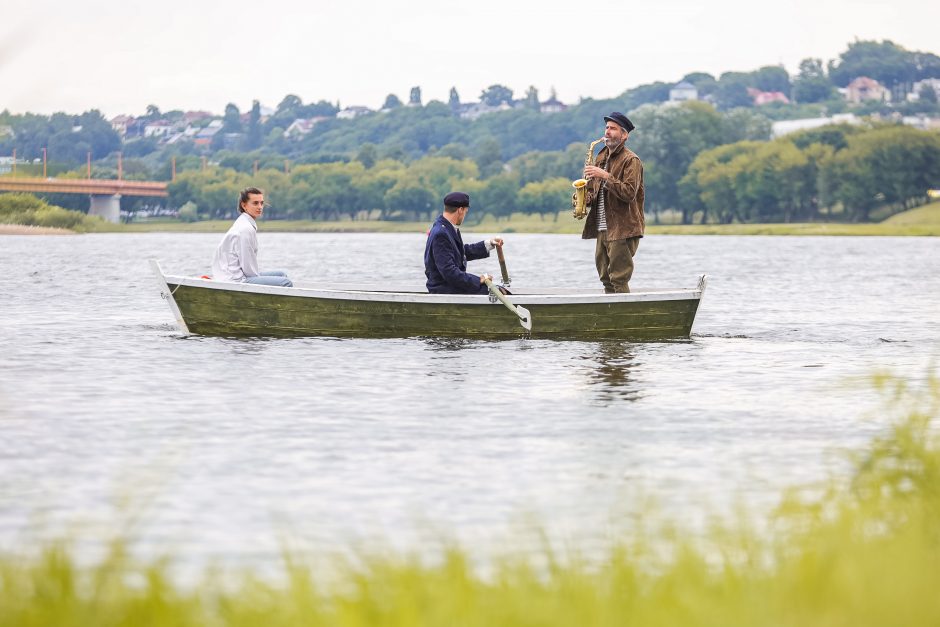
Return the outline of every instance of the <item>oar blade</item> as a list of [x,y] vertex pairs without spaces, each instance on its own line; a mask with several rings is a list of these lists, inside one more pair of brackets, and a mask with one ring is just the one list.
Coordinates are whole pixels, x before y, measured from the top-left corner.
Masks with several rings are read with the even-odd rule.
[[515,307],[518,314],[520,323],[525,330],[531,332],[532,328],[532,318],[530,312],[525,308],[521,306],[517,305]]

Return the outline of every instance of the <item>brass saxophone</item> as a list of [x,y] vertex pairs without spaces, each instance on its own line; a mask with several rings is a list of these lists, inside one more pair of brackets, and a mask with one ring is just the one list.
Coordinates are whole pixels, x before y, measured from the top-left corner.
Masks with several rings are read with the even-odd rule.
[[[587,214],[586,202],[586,190],[587,180],[582,177],[572,182],[572,186],[576,189],[573,201],[573,217],[579,220],[584,219]],[[605,138],[602,137],[592,142],[587,150],[587,154],[584,165],[586,166],[594,164],[594,148],[599,143],[604,142]]]

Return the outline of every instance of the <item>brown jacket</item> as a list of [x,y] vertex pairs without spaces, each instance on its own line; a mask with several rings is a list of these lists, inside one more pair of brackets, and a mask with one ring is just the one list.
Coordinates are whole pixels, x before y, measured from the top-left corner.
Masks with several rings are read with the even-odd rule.
[[[645,229],[644,207],[645,195],[642,161],[622,143],[610,156],[610,149],[604,148],[598,155],[595,165],[602,167],[610,159],[609,165],[606,169],[611,175],[605,183],[607,191],[605,209],[609,241],[643,236]],[[598,178],[591,178],[586,189],[586,204],[591,208],[586,216],[582,239],[597,239],[597,228],[596,201],[602,181]]]

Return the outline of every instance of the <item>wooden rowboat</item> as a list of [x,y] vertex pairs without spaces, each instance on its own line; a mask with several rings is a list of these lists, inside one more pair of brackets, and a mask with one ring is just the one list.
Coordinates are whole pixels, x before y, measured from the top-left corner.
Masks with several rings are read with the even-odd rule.
[[[516,289],[502,302],[484,295],[429,294],[423,291],[370,288],[365,286],[327,287],[295,283],[295,287],[287,288],[215,281],[202,278],[165,275],[156,260],[150,262],[159,283],[162,298],[166,299],[181,329],[189,333],[218,336],[284,336],[397,337],[446,336],[477,338],[537,338],[651,340],[688,338],[706,286],[706,275],[701,275],[695,288],[642,290],[624,294],[605,294],[597,290]],[[524,329],[524,322],[531,324],[531,331]]]

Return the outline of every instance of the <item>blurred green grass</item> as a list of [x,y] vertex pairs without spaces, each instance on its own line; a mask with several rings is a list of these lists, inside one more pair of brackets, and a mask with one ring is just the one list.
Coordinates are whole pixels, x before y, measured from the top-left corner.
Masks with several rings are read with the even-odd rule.
[[574,552],[559,555],[547,548],[539,555],[497,557],[483,575],[475,565],[472,547],[451,547],[435,560],[422,559],[417,553],[393,556],[371,554],[331,563],[328,574],[285,552],[284,578],[274,583],[245,571],[235,581],[208,570],[198,584],[183,586],[174,583],[169,559],[141,562],[133,557],[124,539],[114,539],[106,556],[90,566],[80,567],[67,543],[55,543],[30,552],[0,555],[0,625],[15,627],[98,626],[381,626],[703,626],[940,626],[940,443],[937,424],[940,386],[933,375],[921,386],[884,376],[873,379],[897,416],[885,432],[852,457],[854,471],[845,479],[831,478],[822,485],[797,487],[787,492],[768,521],[717,523],[708,531],[691,533],[680,525],[641,520],[629,537],[587,560]]

